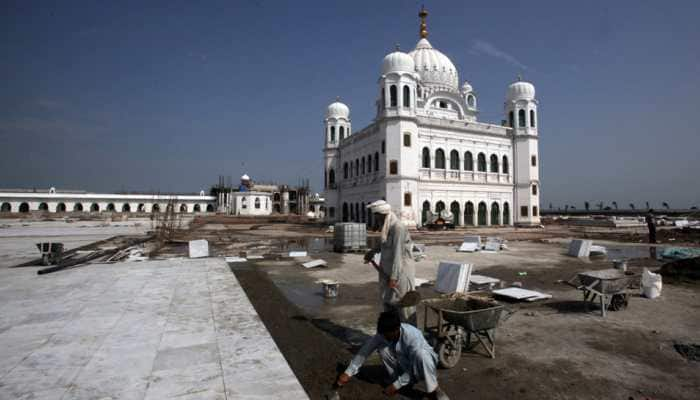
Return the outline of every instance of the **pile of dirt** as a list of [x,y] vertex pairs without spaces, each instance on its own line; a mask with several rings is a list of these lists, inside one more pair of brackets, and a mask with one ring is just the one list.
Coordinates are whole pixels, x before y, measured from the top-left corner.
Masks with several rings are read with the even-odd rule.
[[700,257],[695,258],[681,259],[664,264],[659,271],[662,276],[666,278],[671,278],[686,281],[700,281]]
[[[352,356],[349,346],[318,328],[314,322],[298,308],[286,300],[284,296],[264,272],[256,269],[234,269],[234,273],[273,338],[310,398],[319,399],[328,391],[338,375],[342,372]],[[383,368],[364,367],[358,379],[352,379],[340,392],[341,398],[354,399],[385,399],[381,386],[370,382],[371,378],[364,376],[382,374]],[[365,373],[372,370],[372,374]]]

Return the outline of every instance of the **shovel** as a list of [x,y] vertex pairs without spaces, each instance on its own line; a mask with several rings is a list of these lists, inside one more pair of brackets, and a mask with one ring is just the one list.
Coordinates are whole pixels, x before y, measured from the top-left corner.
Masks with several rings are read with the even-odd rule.
[[341,386],[339,386],[337,382],[333,384],[331,388],[322,395],[322,399],[325,400],[340,400],[339,389],[340,391]]

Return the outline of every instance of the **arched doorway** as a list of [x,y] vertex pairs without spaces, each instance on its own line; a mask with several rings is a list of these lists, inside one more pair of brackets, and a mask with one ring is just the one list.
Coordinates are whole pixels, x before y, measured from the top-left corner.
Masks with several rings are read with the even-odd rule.
[[456,200],[451,203],[450,211],[452,212],[453,216],[453,224],[456,226],[460,225],[459,224],[459,218],[461,213],[459,204]]
[[5,203],[1,203],[3,204],[0,206],[0,212],[11,212],[11,204],[6,202]]
[[422,207],[422,224],[425,225],[428,221],[428,214],[430,211],[430,202],[426,200],[423,204]]
[[472,202],[468,201],[465,205],[465,207],[464,224],[468,226],[473,226],[475,225],[474,220],[474,206]]
[[348,222],[349,213],[348,209],[348,205],[347,203],[343,203],[342,210],[342,221],[344,222]]
[[145,212],[145,204],[141,203],[139,204],[138,204],[137,208],[137,212]]
[[28,203],[24,202],[25,203],[21,203],[19,207],[19,212],[22,213],[28,213],[29,211],[29,207]]
[[73,211],[76,212],[81,212],[83,211],[83,207],[82,203],[75,203],[73,207]]
[[187,205],[185,204],[181,204],[180,208],[180,212],[183,213],[187,213]]
[[121,211],[126,213],[131,212],[131,209],[129,204],[128,203],[124,203],[122,206]]
[[107,206],[107,211],[110,212],[114,212],[115,210],[115,205],[113,203],[109,203]]
[[98,204],[97,203],[93,203],[92,205],[91,203],[90,210],[92,212],[99,212],[100,210],[100,208]]
[[160,208],[159,204],[153,204],[151,213],[158,213],[160,212]]
[[39,204],[38,210],[41,211],[48,211],[48,204],[44,202],[43,202]]
[[63,203],[58,203],[56,207],[56,212],[62,212],[60,213],[66,212],[66,205]]
[[498,203],[497,202],[493,202],[491,206],[491,225],[500,225],[500,208]]
[[214,209],[213,205],[209,204],[208,203],[206,210],[208,212],[213,212],[214,210]]
[[481,201],[478,205],[478,225],[481,226],[486,226],[487,224],[487,207],[485,203]]
[[510,225],[510,213],[509,206],[508,202],[504,202],[503,207],[503,224],[506,225]]
[[195,204],[194,208],[194,212],[201,212],[201,206],[199,204]]

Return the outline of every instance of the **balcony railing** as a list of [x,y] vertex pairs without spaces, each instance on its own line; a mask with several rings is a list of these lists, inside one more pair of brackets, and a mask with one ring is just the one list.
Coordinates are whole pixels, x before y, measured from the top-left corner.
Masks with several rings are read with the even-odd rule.
[[421,168],[419,172],[419,176],[421,180],[430,181],[446,181],[465,182],[488,183],[496,183],[507,184],[512,183],[512,178],[510,174],[505,174],[485,172],[475,171],[468,171],[441,169]]

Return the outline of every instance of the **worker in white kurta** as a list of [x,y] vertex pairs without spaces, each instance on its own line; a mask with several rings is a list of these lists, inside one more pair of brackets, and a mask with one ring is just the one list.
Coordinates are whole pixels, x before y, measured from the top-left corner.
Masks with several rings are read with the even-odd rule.
[[341,374],[336,382],[338,386],[343,386],[357,373],[367,358],[372,352],[377,351],[386,370],[389,375],[391,382],[384,390],[385,394],[391,396],[397,393],[402,387],[424,381],[429,399],[440,400],[449,400],[447,395],[439,388],[437,380],[437,356],[425,339],[421,331],[409,324],[401,323],[398,314],[394,311],[381,313],[377,325],[377,333],[363,345],[359,352],[355,355],[346,370]]
[[[380,300],[383,311],[397,310],[403,322],[416,325],[416,307],[398,307],[398,303],[407,292],[415,290],[415,270],[412,252],[413,243],[406,227],[401,223],[399,219],[391,210],[391,206],[382,199],[366,206],[374,214],[374,218],[381,226],[381,243],[379,249],[381,253],[380,263],[378,267],[380,294]],[[377,250],[369,251],[365,258],[367,263],[372,259]]]

